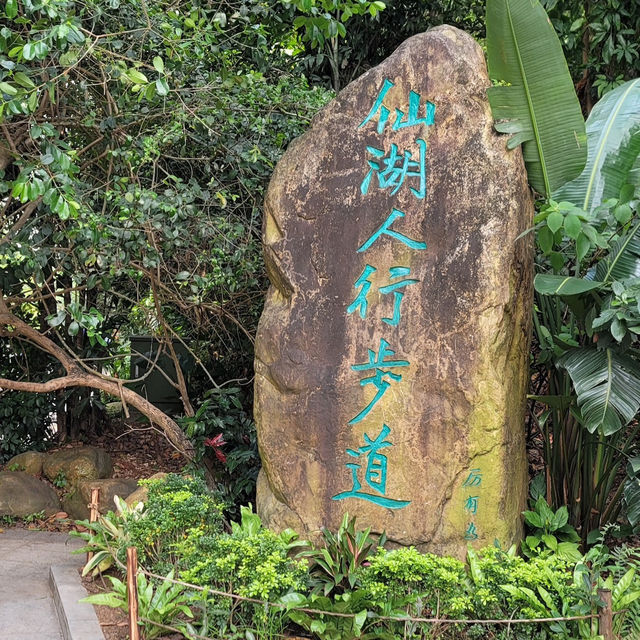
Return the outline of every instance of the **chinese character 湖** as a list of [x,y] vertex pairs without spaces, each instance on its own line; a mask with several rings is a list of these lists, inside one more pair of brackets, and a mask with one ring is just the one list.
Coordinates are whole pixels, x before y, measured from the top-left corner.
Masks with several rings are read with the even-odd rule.
[[411,187],[411,192],[419,199],[424,199],[426,194],[426,151],[427,143],[422,139],[416,140],[419,150],[419,160],[412,160],[412,153],[406,149],[402,154],[398,154],[398,148],[396,144],[392,144],[390,153],[386,156],[383,150],[372,147],[367,147],[367,151],[376,158],[368,161],[370,169],[361,184],[361,194],[367,194],[372,177],[376,175],[379,189],[393,188],[390,193],[394,196],[403,184],[406,178],[419,178],[419,189]]

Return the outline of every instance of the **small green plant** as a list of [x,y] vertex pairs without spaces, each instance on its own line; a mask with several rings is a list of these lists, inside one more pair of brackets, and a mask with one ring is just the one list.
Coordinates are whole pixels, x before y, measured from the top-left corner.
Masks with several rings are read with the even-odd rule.
[[85,528],[85,531],[71,531],[70,536],[80,538],[85,541],[86,545],[72,553],[93,553],[92,557],[83,568],[82,576],[90,573],[94,576],[107,570],[115,564],[119,564],[124,569],[123,561],[126,547],[132,544],[127,529],[127,524],[141,517],[143,508],[141,504],[133,508],[129,508],[125,501],[116,496],[117,513],[110,511],[104,515],[100,515],[95,523],[87,520],[78,521],[78,524]]
[[332,593],[343,593],[354,588],[358,579],[358,571],[373,552],[377,546],[383,546],[386,540],[385,532],[377,540],[372,537],[370,527],[362,531],[355,531],[356,516],[350,517],[346,512],[339,528],[335,534],[324,527],[322,531],[322,546],[318,548],[314,546],[299,553],[298,557],[311,559],[310,571],[312,591],[317,594],[321,593],[326,596]]
[[562,506],[555,512],[551,509],[544,498],[540,495],[535,503],[534,510],[523,513],[527,525],[531,528],[531,532],[522,543],[522,551],[529,559],[543,552],[553,552],[561,558],[568,560],[578,561],[582,556],[579,550],[580,537],[572,526],[568,524],[568,511],[566,506]]
[[[168,582],[174,578],[174,572],[170,571],[166,576],[167,580],[163,580],[156,584],[152,581],[148,581],[145,575],[140,572],[137,576],[137,583],[139,614],[141,618],[145,618],[150,621],[138,622],[144,631],[144,636],[147,640],[151,640],[166,633],[166,630],[153,623],[183,627],[184,623],[180,617],[185,616],[189,618],[193,617],[191,610],[187,605],[188,597],[182,586]],[[126,583],[112,576],[107,576],[111,583],[113,591],[105,593],[95,594],[80,600],[95,605],[101,605],[128,611],[128,600]]]
[[41,509],[41,511],[26,515],[23,519],[22,517],[23,522],[28,524],[42,520],[45,518],[45,511]]
[[[373,623],[368,618],[369,608],[371,604],[364,590],[349,591],[329,597],[318,593],[312,593],[308,598],[298,593],[286,596],[280,600],[292,608],[288,614],[291,620],[321,640],[343,640],[347,638],[378,639],[383,640],[387,638],[392,639],[393,635],[376,630],[368,632]],[[311,608],[329,613],[354,614],[348,617],[318,614],[311,614],[293,609],[294,607],[301,608]]]
[[13,472],[20,471],[24,471],[25,467],[24,466],[17,463],[12,463],[14,464],[9,465],[7,469],[9,471]]
[[60,469],[57,473],[52,482],[57,487],[63,489],[67,487],[68,483],[64,470]]

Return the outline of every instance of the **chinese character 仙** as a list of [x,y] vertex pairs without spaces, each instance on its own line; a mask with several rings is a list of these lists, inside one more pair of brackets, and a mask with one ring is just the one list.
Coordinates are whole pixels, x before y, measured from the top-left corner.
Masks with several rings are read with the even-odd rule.
[[[395,108],[396,117],[393,126],[393,131],[408,127],[423,124],[427,126],[433,125],[435,120],[435,105],[428,101],[425,102],[424,113],[424,117],[420,118],[419,115],[421,96],[412,90],[409,95],[409,102],[408,113],[405,118],[405,114],[402,110]],[[390,89],[395,86],[393,82],[386,78],[384,84],[380,91],[372,108],[367,116],[359,126],[361,128],[378,115],[377,132],[382,134],[390,114],[389,109],[383,105],[384,98]]]

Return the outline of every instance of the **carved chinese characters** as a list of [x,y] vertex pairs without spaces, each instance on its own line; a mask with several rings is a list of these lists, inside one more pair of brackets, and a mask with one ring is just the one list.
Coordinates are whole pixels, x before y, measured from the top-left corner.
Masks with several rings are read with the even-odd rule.
[[275,170],[265,204],[265,258],[271,284],[257,336],[255,413],[263,468],[258,483],[258,510],[269,525],[278,528],[290,526],[309,536],[324,526],[337,527],[345,511],[358,516],[359,527],[372,526],[398,542],[462,555],[468,543],[510,542],[520,535],[519,512],[524,506],[526,475],[523,434],[531,287],[530,256],[527,240],[515,240],[531,221],[532,207],[520,154],[506,150],[504,140],[494,133],[486,95],[488,81],[481,50],[468,36],[450,27],[440,27],[406,41],[391,57],[350,85],[316,117],[308,133],[293,143]]

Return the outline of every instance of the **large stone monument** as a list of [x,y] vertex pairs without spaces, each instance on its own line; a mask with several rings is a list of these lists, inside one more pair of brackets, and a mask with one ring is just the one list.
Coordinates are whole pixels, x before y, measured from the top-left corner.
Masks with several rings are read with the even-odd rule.
[[358,516],[358,526],[386,532],[391,541],[463,556],[468,545],[509,544],[520,536],[527,477],[524,438],[524,406],[527,384],[532,268],[530,236],[518,237],[531,224],[533,207],[520,150],[507,151],[506,138],[495,133],[485,89],[490,85],[481,48],[467,34],[445,25],[407,40],[392,56],[348,86],[314,120],[309,131],[293,143],[276,168],[266,198],[263,236],[266,262],[271,283],[256,342],[255,414],[263,467],[259,478],[257,508],[267,525],[312,535],[324,526],[336,529],[345,511]]

